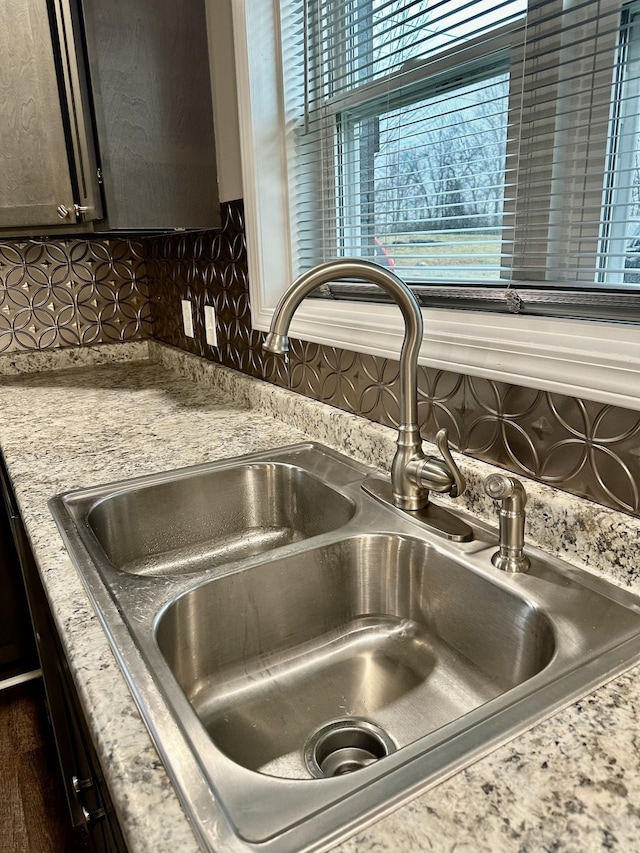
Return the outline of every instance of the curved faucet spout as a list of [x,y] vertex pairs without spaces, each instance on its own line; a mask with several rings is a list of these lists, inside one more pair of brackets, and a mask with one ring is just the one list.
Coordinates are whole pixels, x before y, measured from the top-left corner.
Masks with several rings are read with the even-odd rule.
[[[373,263],[360,259],[340,259],[321,264],[300,275],[285,293],[276,307],[263,349],[278,354],[287,353],[289,328],[294,313],[304,298],[321,285],[340,279],[359,279],[377,285],[389,295],[399,307],[403,317],[405,329],[400,356],[400,384],[399,391],[400,423],[398,428],[397,449],[392,465],[391,478],[394,505],[405,510],[420,510],[428,504],[429,488],[422,468],[420,475],[416,475],[416,466],[409,464],[424,459],[417,415],[417,361],[423,333],[422,315],[416,298],[404,282],[394,274]],[[455,477],[451,476],[451,490],[441,483],[443,469],[446,475],[450,469],[438,460],[434,460],[440,465],[438,491],[458,490],[454,483]]]
[[400,357],[400,380],[401,426],[417,428],[417,407],[416,382],[417,360],[423,333],[423,323],[420,308],[413,293],[399,277],[374,263],[359,259],[341,259],[320,264],[299,276],[285,293],[276,308],[273,316],[269,333],[262,348],[273,353],[281,354],[288,351],[288,331],[294,313],[303,299],[320,286],[339,279],[361,279],[379,286],[396,302],[404,317],[405,331]]

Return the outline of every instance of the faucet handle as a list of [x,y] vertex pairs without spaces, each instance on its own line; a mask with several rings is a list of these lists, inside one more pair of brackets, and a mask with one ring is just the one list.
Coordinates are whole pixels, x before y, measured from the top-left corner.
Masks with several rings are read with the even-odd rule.
[[452,498],[459,497],[466,488],[466,481],[453,459],[449,447],[447,430],[444,428],[438,431],[435,440],[442,457],[432,456],[426,456],[422,453],[407,464],[406,473],[413,483],[424,489],[440,493],[449,493]]
[[448,431],[445,427],[438,431],[435,438],[435,442],[441,454],[445,461],[447,469],[453,480],[449,493],[452,498],[457,498],[466,490],[466,481],[452,457],[448,440]]

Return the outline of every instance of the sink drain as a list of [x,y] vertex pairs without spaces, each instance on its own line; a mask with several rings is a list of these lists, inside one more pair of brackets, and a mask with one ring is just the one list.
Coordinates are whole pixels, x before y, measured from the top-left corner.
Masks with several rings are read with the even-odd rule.
[[334,720],[320,727],[308,739],[305,746],[305,763],[312,776],[316,778],[334,777],[354,772],[396,751],[396,746],[390,737],[383,729],[367,720],[356,718],[343,718]]

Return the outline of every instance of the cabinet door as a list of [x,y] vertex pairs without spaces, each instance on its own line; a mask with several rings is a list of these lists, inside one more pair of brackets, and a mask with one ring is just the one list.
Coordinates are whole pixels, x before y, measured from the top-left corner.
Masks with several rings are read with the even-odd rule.
[[204,0],[82,0],[88,62],[104,183],[105,215],[111,229],[215,228],[220,225],[218,201],[211,86]]
[[[0,5],[0,164],[0,228],[48,225],[75,221],[74,196],[52,41],[50,22],[46,0],[1,0]],[[57,211],[60,204],[70,211],[66,219],[61,219]]]
[[39,667],[38,658],[22,575],[13,537],[12,524],[19,515],[12,493],[8,486],[3,461],[0,454],[0,680],[26,673]]
[[0,681],[34,670],[39,666],[23,582],[11,532],[10,523],[3,503],[0,499]]

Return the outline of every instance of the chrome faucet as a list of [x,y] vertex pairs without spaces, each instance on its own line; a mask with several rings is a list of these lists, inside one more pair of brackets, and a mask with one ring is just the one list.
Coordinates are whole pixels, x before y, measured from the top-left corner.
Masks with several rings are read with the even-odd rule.
[[495,501],[501,501],[499,512],[499,550],[492,555],[492,562],[495,567],[507,572],[527,572],[530,567],[530,560],[524,553],[524,538],[525,508],[527,497],[524,487],[518,479],[494,472],[484,480],[484,492]]
[[[417,359],[422,340],[423,326],[421,311],[413,293],[398,276],[373,263],[358,259],[341,259],[320,264],[299,276],[285,293],[276,307],[263,348],[272,353],[283,354],[288,351],[288,332],[293,315],[303,299],[318,287],[337,279],[360,279],[378,285],[393,299],[400,309],[404,320],[405,330],[400,357],[400,386],[399,391],[400,423],[398,428],[397,447],[391,470],[391,501],[397,508],[411,512],[423,510],[429,503],[429,490],[457,497],[465,490],[465,481],[450,453],[446,430],[439,431],[435,440],[443,459],[424,455],[417,417]],[[455,535],[449,538],[471,539],[469,527],[461,523],[465,530],[464,535]],[[386,499],[376,492],[375,496],[382,500]]]

